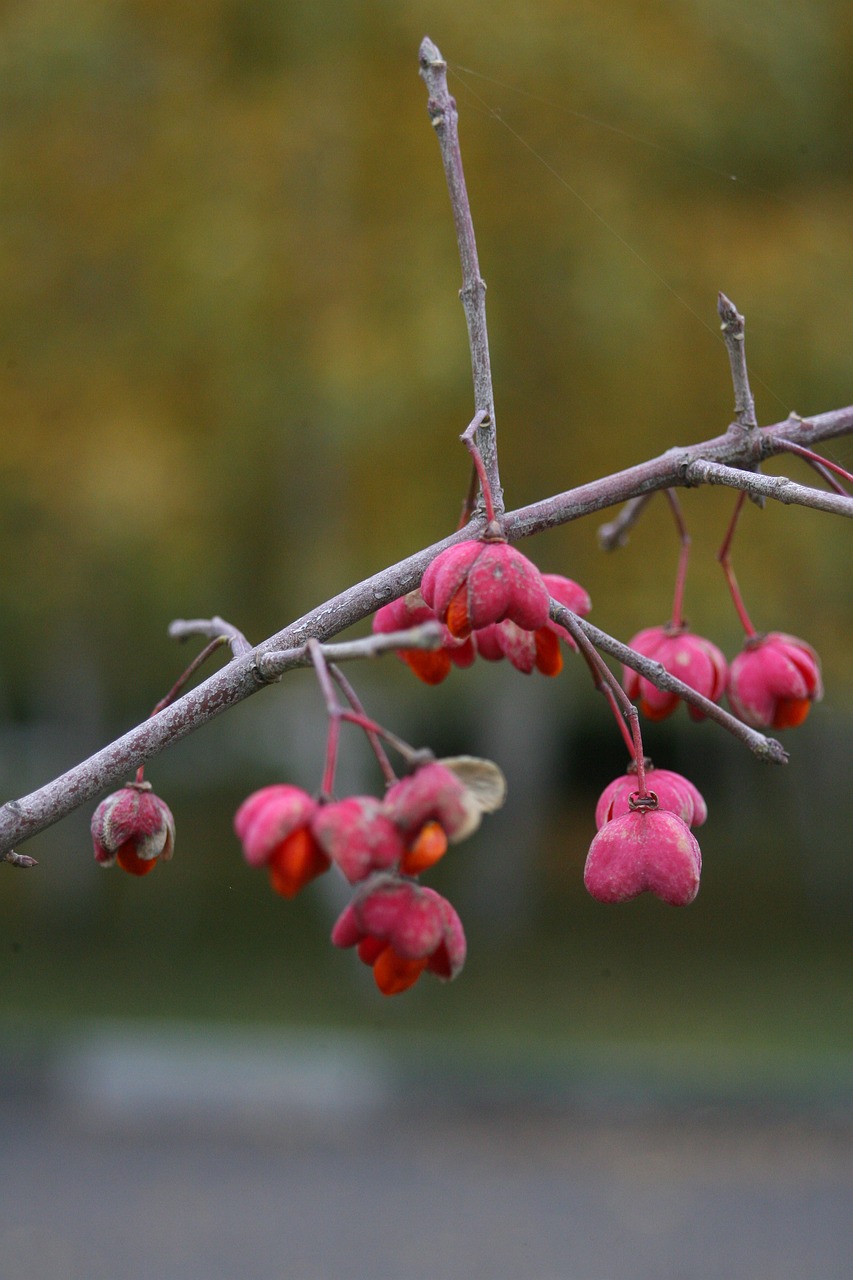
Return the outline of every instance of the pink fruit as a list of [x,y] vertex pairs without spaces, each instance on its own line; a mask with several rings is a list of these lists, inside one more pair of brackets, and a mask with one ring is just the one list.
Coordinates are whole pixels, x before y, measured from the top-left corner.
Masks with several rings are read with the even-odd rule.
[[630,900],[644,892],[650,892],[670,905],[688,905],[698,893],[701,864],[701,853],[697,842],[683,820],[675,814],[661,809],[640,807],[606,823],[593,839],[585,865],[584,882],[591,895],[603,903],[617,903]]

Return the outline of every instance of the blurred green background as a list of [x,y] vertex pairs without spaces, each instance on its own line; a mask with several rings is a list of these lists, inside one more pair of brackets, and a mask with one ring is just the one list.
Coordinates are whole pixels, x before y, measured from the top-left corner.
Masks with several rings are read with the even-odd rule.
[[[449,60],[488,303],[503,482],[512,507],[726,429],[734,399],[714,305],[722,288],[746,315],[751,374],[761,423],[851,402],[853,127],[849,6],[833,0],[527,3],[202,0],[19,0],[0,7],[0,293],[2,416],[0,459],[0,763],[4,796],[30,791],[143,717],[184,664],[164,635],[170,618],[223,614],[257,641],[352,582],[444,535],[454,526],[469,470],[457,437],[472,415],[470,372],[449,203],[417,65],[418,43],[427,32]],[[433,877],[464,913],[472,952],[462,980],[383,1003],[353,958],[332,952],[324,937],[341,896],[321,883],[287,906],[242,865],[229,821],[246,791],[283,777],[315,788],[323,762],[323,703],[306,673],[251,701],[148,767],[178,819],[177,859],[141,883],[94,869],[84,812],[30,842],[40,870],[1,876],[0,997],[9,1027],[101,1014],[352,1024],[510,1045],[656,1044],[664,1055],[725,1045],[764,1064],[832,1062],[849,1049],[851,733],[849,530],[841,520],[773,506],[746,510],[734,554],[755,625],[804,635],[823,655],[828,698],[789,742],[793,765],[774,774],[715,728],[677,719],[648,733],[656,763],[688,772],[709,798],[703,890],[683,914],[649,901],[610,911],[586,899],[579,883],[597,792],[624,764],[618,733],[575,662],[555,684],[484,664],[429,692],[394,661],[350,672],[372,715],[436,750],[491,753],[510,777],[511,804]],[[658,501],[619,554],[602,555],[592,519],[548,534],[526,548],[544,569],[577,577],[592,592],[595,623],[621,637],[668,618],[677,548],[667,508]],[[685,606],[692,624],[733,654],[740,636],[714,557],[730,516],[732,494],[711,490],[683,497],[695,547]],[[341,784],[376,789],[380,782],[356,733],[345,738]],[[851,468],[853,445],[841,439],[827,452]],[[808,480],[798,461],[770,467]]]

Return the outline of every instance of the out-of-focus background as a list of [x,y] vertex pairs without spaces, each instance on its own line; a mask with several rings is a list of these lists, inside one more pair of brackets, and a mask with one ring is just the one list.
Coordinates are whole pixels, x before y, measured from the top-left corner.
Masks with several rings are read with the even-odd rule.
[[[851,402],[853,131],[850,13],[834,0],[763,3],[496,3],[204,0],[7,0],[0,9],[0,523],[0,784],[5,798],[32,790],[139,720],[173,682],[186,657],[165,638],[171,618],[223,614],[257,641],[352,582],[444,535],[455,523],[469,468],[457,437],[471,416],[470,372],[452,220],[416,53],[427,31],[449,61],[488,303],[503,482],[512,507],[726,429],[734,399],[714,305],[722,288],[745,314],[751,375],[761,423]],[[147,774],[177,816],[177,858],[143,881],[95,869],[83,811],[26,845],[40,869],[0,876],[0,1050],[9,1086],[98,1128],[209,1114],[387,1115],[376,1099],[490,1104],[496,1127],[481,1128],[484,1167],[513,1107],[673,1113],[673,1106],[845,1119],[850,1103],[851,712],[849,528],[813,511],[747,508],[734,555],[755,625],[802,635],[822,654],[828,697],[787,741],[793,762],[784,772],[759,765],[717,727],[676,718],[647,732],[655,762],[688,773],[709,799],[702,893],[684,913],[643,901],[612,911],[585,898],[580,881],[597,792],[625,765],[619,735],[577,661],[555,682],[484,664],[429,691],[393,659],[349,672],[370,712],[415,743],[493,756],[509,776],[510,803],[432,876],[464,915],[471,953],[464,975],[448,989],[425,981],[400,1001],[382,1001],[353,956],[334,953],[325,940],[344,893],[325,881],[286,905],[243,865],[230,823],[246,792],[276,779],[318,785],[325,728],[321,697],[307,672],[255,698],[150,765]],[[598,551],[595,518],[552,532],[526,547],[544,569],[579,578],[593,595],[593,621],[622,638],[668,618],[677,549],[670,513],[659,499],[618,554]],[[607,1180],[609,1137],[579,1161],[624,1227],[624,1254],[564,1268],[517,1237],[498,1256],[534,1276],[630,1276],[639,1231],[657,1276],[683,1275],[680,1219],[623,1204]],[[711,490],[683,495],[694,547],[685,608],[694,627],[734,654],[741,638],[715,559],[734,496]],[[99,1274],[87,1246],[54,1222],[38,1255],[25,1222],[13,1245],[21,1274]],[[797,1203],[827,1249],[821,1276],[841,1276],[843,1218],[803,1174]],[[850,1169],[810,1122],[785,1147],[772,1123],[760,1152],[793,1151],[790,1168]],[[743,1265],[752,1276],[803,1274],[795,1243],[769,1229]],[[683,1187],[689,1152],[634,1129],[639,1166],[651,1146],[663,1184]],[[341,788],[377,789],[376,768],[355,731],[344,739]],[[405,1258],[386,1237],[377,1275],[421,1276],[432,1258],[425,1233],[423,1257]],[[187,1242],[161,1274],[231,1275],[216,1250],[200,1262]],[[10,1157],[2,1177],[37,1188],[57,1128],[45,1125],[44,1166]],[[312,1262],[309,1235],[292,1276],[366,1274],[360,1265]],[[733,1231],[724,1206],[699,1254],[710,1265]],[[475,1250],[482,1223],[458,1275],[502,1275]],[[733,1139],[731,1165],[717,1152],[723,1198],[731,1169],[755,1170]],[[438,1216],[449,1258],[466,1229]],[[394,1185],[405,1186],[407,1140],[400,1136]],[[853,445],[841,439],[826,451],[850,469]],[[539,1134],[528,1167],[544,1178]],[[799,461],[769,468],[809,480]],[[778,1223],[800,1222],[782,1195]],[[634,1150],[617,1125],[611,1151]]]

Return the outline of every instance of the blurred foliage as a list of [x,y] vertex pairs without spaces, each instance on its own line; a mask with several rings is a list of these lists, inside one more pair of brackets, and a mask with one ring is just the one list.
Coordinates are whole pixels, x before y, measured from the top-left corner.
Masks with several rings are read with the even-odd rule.
[[[840,334],[849,331],[853,255],[848,237],[853,155],[846,8],[834,3],[644,5],[536,2],[519,25],[514,6],[398,3],[110,0],[6,2],[0,31],[2,360],[3,668],[15,672],[15,709],[25,715],[39,674],[75,630],[106,682],[107,704],[138,714],[140,674],[155,696],[172,661],[161,636],[170,616],[225,613],[258,639],[355,579],[444,534],[455,520],[468,463],[455,438],[470,417],[470,383],[451,218],[415,55],[426,26],[450,62],[489,305],[504,480],[512,506],[725,428],[732,398],[714,307],[719,287],[744,311],[761,420],[828,409],[850,401],[849,364]],[[845,545],[842,523],[790,510],[748,514],[737,555],[758,622],[809,632],[841,679],[832,649],[850,593],[825,607]],[[673,546],[665,519],[660,532],[638,531],[630,552],[601,561],[591,523],[550,536],[547,568],[566,567],[590,584],[602,624],[624,632],[667,615]],[[714,493],[700,509],[691,605],[696,621],[736,640],[710,555],[726,525],[731,495]]]
[[[449,61],[488,302],[503,480],[512,507],[726,429],[733,400],[715,307],[722,288],[746,315],[751,374],[762,423],[850,402],[853,181],[849,8],[837,0],[660,3],[535,0],[523,8],[496,0],[318,0],[307,6],[280,0],[5,0],[0,9],[0,390],[4,407],[0,447],[0,700],[7,724],[25,726],[9,748],[13,781],[32,786],[144,713],[171,683],[181,662],[164,638],[170,618],[223,614],[257,640],[356,580],[442,536],[455,524],[469,464],[456,438],[471,416],[470,374],[450,209],[416,58],[427,31]],[[797,508],[747,508],[735,549],[736,568],[757,625],[803,634],[823,652],[831,701],[851,696],[847,525]],[[596,549],[595,519],[543,535],[534,551],[544,569],[568,572],[590,588],[598,624],[622,636],[668,617],[677,547],[664,503],[653,504],[625,550],[606,558]],[[731,652],[740,640],[713,555],[727,526],[733,495],[709,490],[683,497],[694,540],[687,615]],[[231,725],[185,756],[213,789],[237,731]],[[59,721],[75,739],[26,748],[29,719]],[[396,711],[427,695],[396,668],[385,677]],[[435,693],[435,732],[461,711],[458,672],[452,691]],[[102,921],[138,886],[102,889]],[[607,718],[572,692],[586,718],[563,736]],[[851,468],[853,444],[839,440],[827,452]],[[87,837],[82,819],[46,847]],[[15,895],[44,907],[38,890],[15,885]],[[809,479],[798,460],[770,468]],[[497,688],[491,671],[470,686]]]

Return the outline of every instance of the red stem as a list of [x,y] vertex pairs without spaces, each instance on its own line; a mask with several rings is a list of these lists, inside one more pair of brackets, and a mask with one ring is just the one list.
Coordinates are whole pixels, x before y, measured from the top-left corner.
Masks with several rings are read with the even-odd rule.
[[[589,668],[597,688],[603,692],[616,719],[629,752],[634,761],[637,773],[639,795],[644,798],[648,793],[645,782],[644,753],[637,709],[628,697],[622,686],[579,625],[571,611],[551,599],[552,616],[569,630]],[[626,724],[626,719],[630,724],[630,732]]]
[[329,720],[326,749],[325,763],[320,793],[323,798],[331,798],[333,793],[340,734],[341,709],[338,703],[326,660],[320,642],[312,638],[307,641],[306,647],[311,658],[323,696]]
[[[184,671],[166,695],[155,705],[150,713],[149,718],[154,716],[171,704],[180,693],[193,675],[215,651],[223,645],[229,642],[229,636],[221,635],[216,637],[205,646]],[[135,781],[138,785],[144,781],[144,764],[137,769]]]
[[483,425],[489,422],[489,414],[481,409],[476,415],[460,438],[464,442],[472,457],[479,481],[483,496],[487,520],[492,525],[495,521],[495,510],[492,496],[491,487],[481,453],[474,439],[474,433]]
[[[379,734],[372,728],[365,727],[365,731],[384,777],[387,785],[391,785],[397,781],[397,777],[381,744]],[[330,670],[331,674],[343,692],[355,712],[366,720],[364,709],[351,684],[336,665],[331,665]]]
[[731,564],[730,555],[731,545],[742,509],[747,495],[742,491],[738,496],[730,523],[723,542],[717,554],[717,558],[723,570],[734,605],[748,638],[757,634],[747,611]]
[[217,649],[229,642],[229,637],[221,634],[209,642],[192,661],[175,683],[168,693],[155,705],[150,714],[151,716],[155,715],[173,702],[192,676]]
[[688,532],[679,503],[673,489],[666,489],[666,496],[678,530],[680,541],[680,551],[677,569],[671,620],[670,626],[674,629],[681,629],[683,625],[683,602],[686,577],[691,545],[691,538]]
[[639,715],[632,703],[631,728],[634,747],[634,761],[637,778],[637,793],[640,799],[646,798],[649,794],[646,784],[645,769],[645,759],[639,724]]
[[853,475],[837,464],[807,448],[790,441],[777,437],[777,443],[782,446],[785,450],[803,458],[818,470],[837,492],[846,495],[846,490],[829,476],[825,475],[827,470],[840,476],[850,484],[853,484]]

